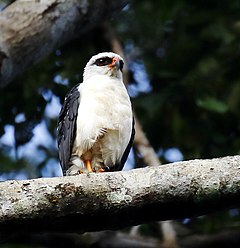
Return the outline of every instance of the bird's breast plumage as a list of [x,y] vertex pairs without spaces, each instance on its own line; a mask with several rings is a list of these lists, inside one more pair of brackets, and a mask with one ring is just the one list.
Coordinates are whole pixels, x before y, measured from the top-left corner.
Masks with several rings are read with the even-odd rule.
[[81,95],[76,126],[76,131],[75,147],[78,147],[78,155],[80,156],[93,147],[98,147],[103,155],[103,163],[111,164],[118,162],[121,158],[129,142],[132,129],[132,116],[131,103],[125,87],[121,79],[100,75],[102,76],[96,76],[91,78],[79,85],[78,89]]

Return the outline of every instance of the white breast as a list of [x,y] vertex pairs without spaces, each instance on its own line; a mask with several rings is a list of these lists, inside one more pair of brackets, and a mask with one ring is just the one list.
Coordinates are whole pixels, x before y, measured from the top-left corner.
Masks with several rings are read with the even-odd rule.
[[95,156],[101,152],[102,156],[102,160],[105,164],[114,163],[120,160],[129,142],[132,130],[132,112],[130,100],[123,82],[119,79],[101,75],[93,77],[79,85],[80,97],[80,103],[78,111],[77,126],[77,132],[75,144],[78,148],[78,156],[80,157],[91,148],[100,149],[100,151],[93,151]]

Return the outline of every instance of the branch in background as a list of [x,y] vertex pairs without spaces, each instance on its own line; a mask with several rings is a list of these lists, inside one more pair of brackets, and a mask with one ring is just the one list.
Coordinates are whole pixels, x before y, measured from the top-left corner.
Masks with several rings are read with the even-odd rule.
[[240,155],[209,160],[194,160],[144,168],[128,171],[82,175],[67,177],[50,178],[16,181],[8,181],[0,183],[0,230],[7,233],[16,232],[20,230],[35,231],[60,231],[64,232],[77,231],[93,231],[111,229],[117,229],[152,221],[190,217],[238,205],[240,201]]
[[136,145],[137,149],[140,153],[143,158],[145,164],[149,166],[160,165],[161,163],[158,157],[145,134],[139,122],[137,117],[135,115],[135,123],[136,133],[134,143]]
[[240,234],[239,230],[228,230],[226,231],[222,231],[218,233],[213,234],[197,235],[191,235],[187,237],[183,238],[179,241],[180,246],[186,248],[215,248],[213,247],[220,248],[224,248],[228,247],[235,248],[239,248],[240,244]]
[[100,1],[70,0],[66,1],[60,0],[38,1],[27,1],[17,0],[0,13],[0,86],[4,86],[28,68],[40,60],[52,51],[62,45],[89,30],[125,6],[129,2],[126,0],[117,1],[109,0]]
[[[218,233],[205,235],[190,235],[187,237],[178,237],[178,240],[180,247],[189,248],[211,248],[215,247],[220,248],[224,248],[228,247],[235,248],[239,248],[240,242],[240,232],[236,230],[230,230],[226,231],[222,231]],[[139,248],[143,247],[144,248],[171,248],[175,247],[175,244],[171,245],[169,242],[168,244],[162,243],[157,239],[146,237],[132,237],[127,234],[123,233],[115,233],[109,231],[105,232],[96,233],[99,235],[94,235],[96,243],[101,247],[134,248],[134,247]]]
[[[133,236],[129,234],[121,232],[105,231],[100,232],[96,232],[86,233],[82,235],[75,233],[64,233],[43,233],[35,234],[23,233],[19,232],[15,235],[8,239],[11,244],[26,245],[33,247],[37,246],[50,247],[60,247],[103,247],[132,248],[172,248],[176,246],[166,246],[158,239],[145,236]],[[228,247],[235,248],[239,248],[240,244],[240,232],[236,230],[229,230],[227,231],[222,231],[217,233],[205,235],[197,235],[179,236],[178,240],[180,247],[189,248],[211,248],[215,247],[220,248],[224,248]]]

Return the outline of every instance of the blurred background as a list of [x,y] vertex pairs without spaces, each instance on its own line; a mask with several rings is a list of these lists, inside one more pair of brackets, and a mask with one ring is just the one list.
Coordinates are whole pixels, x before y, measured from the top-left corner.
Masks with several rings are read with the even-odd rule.
[[[163,163],[199,158],[212,158],[240,154],[240,4],[239,0],[228,1],[224,0],[201,1],[181,0],[164,1],[142,0],[133,1],[111,19],[107,23],[121,42],[127,63],[129,80],[127,88],[132,99],[134,110],[152,146]],[[106,24],[96,27],[84,36],[58,49],[7,86],[1,89],[0,108],[0,180],[61,176],[56,140],[56,125],[59,112],[65,96],[72,86],[81,81],[84,66],[91,56],[99,52],[111,50],[111,39],[106,30]],[[210,238],[222,233],[227,234],[228,247],[240,247],[240,221],[238,208],[192,219],[177,220],[174,224],[177,235],[182,242],[191,236],[196,235]],[[161,240],[163,235],[159,235],[159,225],[153,223],[139,227],[139,233],[143,236]],[[124,169],[146,166],[136,152],[132,152]],[[218,241],[217,245],[205,243],[202,247],[225,247],[223,241]],[[0,1],[1,10],[12,1]],[[180,242],[178,247],[201,247],[199,246],[187,246]],[[9,244],[2,244],[2,247],[9,247]]]

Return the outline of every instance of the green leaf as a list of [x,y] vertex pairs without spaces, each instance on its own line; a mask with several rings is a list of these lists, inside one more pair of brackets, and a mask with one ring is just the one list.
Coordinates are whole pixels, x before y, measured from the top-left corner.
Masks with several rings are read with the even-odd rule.
[[226,113],[228,110],[228,106],[223,102],[215,98],[211,97],[207,97],[204,99],[198,99],[196,102],[197,106],[205,109],[219,113]]

